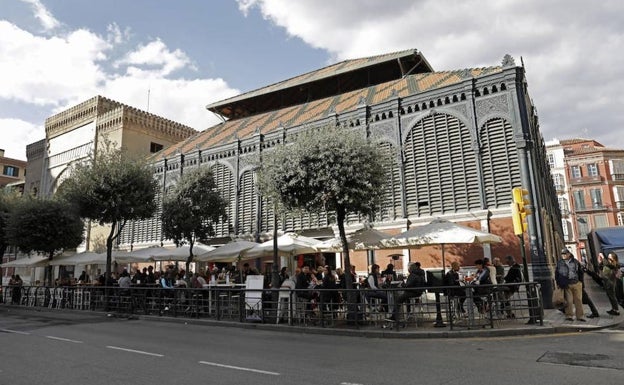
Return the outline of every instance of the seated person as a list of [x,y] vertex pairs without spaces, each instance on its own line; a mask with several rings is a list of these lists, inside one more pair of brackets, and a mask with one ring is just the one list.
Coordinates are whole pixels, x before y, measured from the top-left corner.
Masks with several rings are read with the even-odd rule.
[[365,293],[366,297],[371,298],[376,298],[381,299],[382,309],[386,308],[389,304],[389,298],[386,292],[381,288],[382,280],[379,272],[380,266],[374,263],[371,267],[371,272],[367,278],[366,283],[367,289]]
[[459,309],[458,309],[461,313],[465,313],[464,304],[466,297],[465,289],[459,287],[460,285],[460,278],[459,274],[460,266],[459,262],[455,261],[451,263],[451,269],[445,274],[444,283],[445,286],[458,286],[455,288],[447,289],[447,296],[452,297],[458,298],[459,302]]
[[393,281],[397,281],[398,279],[396,271],[394,269],[394,265],[390,262],[387,266],[387,268],[383,271],[381,273],[382,279],[383,277],[388,284],[389,284]]
[[[491,285],[492,283],[489,269],[485,265],[483,260],[479,259],[475,261],[475,266],[477,269],[475,280],[471,283],[474,285]],[[486,310],[481,296],[485,296],[488,295],[492,288],[475,288],[474,293],[473,301],[481,313]]]
[[[404,287],[407,289],[402,294],[397,297],[396,302],[399,305],[406,302],[411,298],[420,298],[424,291],[423,289],[414,289],[417,288],[423,288],[426,284],[426,275],[425,271],[421,267],[420,262],[411,263],[408,269],[409,275],[406,282]],[[396,319],[394,314],[390,317],[391,321]],[[409,307],[408,310],[409,313]]]

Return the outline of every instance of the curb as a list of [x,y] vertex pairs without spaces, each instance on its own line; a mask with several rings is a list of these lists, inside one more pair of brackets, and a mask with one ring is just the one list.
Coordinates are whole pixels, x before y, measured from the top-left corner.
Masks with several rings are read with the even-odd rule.
[[131,321],[144,320],[205,326],[238,328],[251,330],[274,331],[301,334],[327,335],[386,339],[391,338],[414,339],[474,338],[495,337],[511,337],[535,335],[561,334],[575,332],[579,333],[619,327],[621,321],[603,325],[555,325],[546,321],[543,326],[519,326],[515,328],[456,330],[447,330],[431,331],[423,329],[417,329],[413,331],[405,331],[390,329],[371,330],[342,328],[340,329],[311,326],[307,327],[258,323],[246,323],[208,319],[186,318],[166,316],[146,315],[131,315],[119,313],[96,311],[62,310],[43,308],[27,308],[19,306],[3,304],[4,309],[17,309],[34,312],[44,312],[62,314],[98,315],[104,318],[113,318]]

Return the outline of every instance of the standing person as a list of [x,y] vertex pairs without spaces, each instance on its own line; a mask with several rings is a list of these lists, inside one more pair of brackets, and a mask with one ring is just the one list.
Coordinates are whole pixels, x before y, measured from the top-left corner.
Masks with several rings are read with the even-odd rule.
[[489,272],[490,283],[495,285],[499,283],[497,280],[497,273],[496,269],[491,263],[489,259],[490,258],[483,258],[483,265]]
[[[583,279],[582,284],[582,303],[588,305],[590,309],[591,313],[586,317],[591,318],[596,318],[600,317],[598,310],[593,302],[589,296],[585,288],[585,283]],[[579,262],[581,266],[583,274],[586,273],[592,275],[590,271],[586,267],[586,262]],[[602,279],[600,279],[601,285],[602,287]],[[600,275],[597,276],[600,278]]]
[[565,313],[567,321],[573,321],[572,315],[572,306],[574,306],[577,321],[585,322],[584,313],[582,303],[582,290],[583,272],[580,263],[575,259],[567,248],[563,248],[561,254],[561,258],[557,263],[555,273],[555,280],[558,287],[564,290],[565,301],[566,301]]
[[495,274],[497,283],[502,284],[504,280],[505,273],[505,269],[499,257],[495,257],[493,260],[493,264],[495,269]]
[[15,304],[19,305],[21,301],[21,294],[23,283],[23,282],[19,274],[16,274],[13,278],[12,299],[12,303]]
[[341,300],[338,283],[336,281],[336,277],[329,266],[327,266],[325,271],[325,275],[323,276],[321,288],[326,290],[321,291],[320,298],[321,298],[321,302],[325,305],[325,309],[329,311],[333,315],[341,302]]
[[601,273],[606,293],[611,304],[612,309],[607,312],[608,314],[617,316],[620,315],[618,308],[618,303],[616,295],[616,281],[617,279],[616,274],[619,269],[619,263],[618,256],[612,252],[607,255],[606,262],[604,259],[598,262],[602,265]]

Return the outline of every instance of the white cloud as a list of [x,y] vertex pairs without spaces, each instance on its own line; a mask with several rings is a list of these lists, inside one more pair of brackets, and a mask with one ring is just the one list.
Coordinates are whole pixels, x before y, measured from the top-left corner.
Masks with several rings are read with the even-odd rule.
[[60,25],[60,23],[45,7],[39,0],[21,0],[24,2],[30,4],[35,16],[40,22],[42,26],[45,30],[50,30],[54,29]]
[[[158,39],[139,44],[135,50],[124,54],[124,46],[132,36],[129,28],[123,30],[115,23],[109,24],[105,37],[83,28],[44,36],[29,32],[5,20],[0,20],[0,57],[10,60],[0,60],[0,101],[5,100],[26,109],[31,105],[49,109],[51,115],[84,101],[96,95],[101,95],[140,109],[147,109],[147,94],[150,89],[149,111],[161,116],[201,130],[217,123],[217,118],[205,109],[205,104],[235,95],[238,91],[230,88],[223,79],[189,79],[172,77],[173,72],[181,70],[195,70],[194,64],[181,49],[169,49],[164,42]],[[1,111],[4,119],[0,119],[0,148],[6,149],[6,156],[25,159],[25,145],[44,138],[44,122],[30,123],[23,120],[10,118],[10,111]],[[45,14],[47,25],[53,27],[53,18],[37,0],[30,1],[42,21]]]
[[624,1],[608,0],[592,7],[583,1],[558,0],[547,2],[536,0],[512,0],[483,2],[479,0],[430,1],[396,0],[390,2],[370,0],[298,0],[238,0],[240,10],[248,13],[254,6],[265,18],[313,47],[328,50],[338,60],[379,54],[411,48],[419,49],[436,70],[498,65],[505,53],[514,56],[519,66],[521,56],[526,66],[530,93],[539,112],[542,131],[545,138],[559,137],[590,136],[608,145],[624,148],[624,139],[611,134],[623,121],[620,110],[623,103],[624,71],[624,30],[620,15],[624,14]]
[[206,104],[236,95],[238,91],[230,88],[223,79],[196,79],[192,80],[180,79],[167,79],[159,77],[144,78],[133,76],[124,76],[108,81],[101,90],[103,95],[136,108],[188,125],[197,130],[202,130],[219,122],[217,117],[205,109]]
[[106,51],[112,47],[105,41],[87,30],[76,30],[65,36],[46,37],[36,36],[0,19],[0,57],[12,59],[10,60],[0,60],[0,90],[0,98],[38,105],[57,105],[59,101],[79,90],[93,94],[98,89],[98,84],[105,80],[106,76],[97,62],[106,59]]
[[112,23],[107,26],[107,34],[108,32],[107,41],[113,44],[119,44],[123,43],[128,40],[131,34],[130,30],[131,29],[127,28],[122,31],[120,27],[116,23]]
[[177,70],[184,68],[194,68],[190,60],[186,54],[178,49],[172,51],[159,39],[143,45],[140,45],[135,51],[127,53],[125,57],[115,62],[113,66],[118,67],[125,65],[130,65],[129,69],[129,73],[135,76],[139,76],[143,70],[136,66],[143,66],[147,68],[145,71],[154,73],[161,76],[166,76]]
[[44,138],[45,136],[43,125],[38,125],[19,119],[0,119],[0,149],[5,149],[5,157],[17,159],[26,160],[26,146],[31,143],[35,142]]

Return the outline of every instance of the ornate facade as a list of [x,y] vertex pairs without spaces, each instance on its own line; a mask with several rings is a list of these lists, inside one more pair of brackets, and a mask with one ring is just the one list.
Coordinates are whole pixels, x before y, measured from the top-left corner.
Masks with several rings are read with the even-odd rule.
[[[358,131],[385,149],[392,162],[389,172],[384,207],[372,218],[349,217],[351,227],[370,219],[376,228],[395,233],[439,217],[470,225],[502,236],[506,240],[502,245],[456,249],[449,251],[468,265],[479,255],[519,255],[519,239],[513,234],[510,208],[512,187],[522,186],[530,190],[535,212],[529,218],[529,249],[535,277],[550,280],[549,266],[561,244],[561,222],[536,113],[529,96],[524,68],[516,65],[510,57],[505,57],[501,66],[434,72],[419,51],[410,50],[385,55],[346,61],[207,106],[212,111],[224,117],[224,122],[165,150],[154,159],[155,175],[161,183],[163,191],[176,182],[183,169],[206,166],[212,169],[222,194],[230,202],[227,220],[217,226],[220,242],[229,237],[246,235],[257,239],[273,230],[273,207],[256,191],[254,171],[262,153],[295,137],[297,132],[331,124]],[[333,213],[320,212],[301,215],[278,213],[278,226],[280,231],[297,231],[309,235],[333,236]],[[119,241],[123,245],[161,243],[158,216],[128,228]],[[404,251],[405,259],[416,260],[408,253],[415,253],[425,266],[434,266],[435,260],[418,251]],[[361,270],[367,265],[355,259]]]

